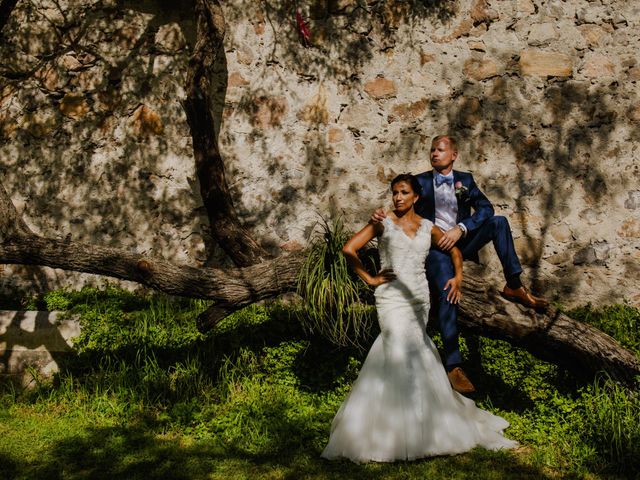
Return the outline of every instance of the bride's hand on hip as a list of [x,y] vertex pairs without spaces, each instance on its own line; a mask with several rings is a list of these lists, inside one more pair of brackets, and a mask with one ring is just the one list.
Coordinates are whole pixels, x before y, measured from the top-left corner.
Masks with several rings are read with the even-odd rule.
[[443,289],[446,291],[448,290],[447,299],[450,303],[456,304],[460,301],[461,295],[461,280],[454,277],[448,280]]
[[395,273],[390,269],[383,269],[376,275],[372,277],[369,282],[367,282],[370,286],[375,287],[392,281],[396,279]]

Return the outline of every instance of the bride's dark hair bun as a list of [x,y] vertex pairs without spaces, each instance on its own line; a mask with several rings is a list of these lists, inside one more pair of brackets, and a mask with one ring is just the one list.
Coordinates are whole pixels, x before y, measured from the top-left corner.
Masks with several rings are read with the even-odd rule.
[[414,192],[418,194],[418,195],[422,195],[422,189],[420,184],[418,181],[417,177],[412,174],[408,173],[404,173],[397,175],[391,182],[390,187],[392,190],[394,185],[400,182],[406,182],[410,184]]

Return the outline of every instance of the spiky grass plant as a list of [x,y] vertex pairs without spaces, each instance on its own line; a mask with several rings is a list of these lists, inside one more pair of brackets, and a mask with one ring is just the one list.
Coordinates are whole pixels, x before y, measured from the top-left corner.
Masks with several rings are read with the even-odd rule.
[[373,317],[373,308],[360,300],[371,295],[371,289],[350,271],[346,260],[341,250],[351,234],[345,230],[342,219],[338,217],[330,222],[323,218],[320,230],[312,240],[308,256],[301,270],[298,281],[298,294],[304,299],[300,317],[303,325],[312,332],[322,335],[337,345],[357,345],[368,335]]
[[587,437],[601,455],[608,465],[619,471],[640,471],[640,396],[637,391],[630,390],[617,383],[604,374],[603,377],[595,381],[592,393],[586,396],[585,409],[585,421],[587,428]]

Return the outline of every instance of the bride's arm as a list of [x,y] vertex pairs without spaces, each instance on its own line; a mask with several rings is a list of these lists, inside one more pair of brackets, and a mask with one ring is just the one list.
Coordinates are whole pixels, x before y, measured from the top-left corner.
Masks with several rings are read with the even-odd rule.
[[[461,286],[463,278],[462,267],[463,263],[463,259],[460,249],[454,246],[447,252],[450,254],[454,268],[455,273],[453,278],[449,279],[445,285],[444,290],[449,289],[447,300],[451,303],[457,304],[461,297]],[[432,228],[432,244],[437,245],[439,240],[444,234],[435,224]]]
[[381,233],[384,227],[379,224],[368,224],[347,241],[342,249],[342,253],[344,254],[349,265],[362,280],[369,285],[374,287],[392,280],[396,277],[391,270],[381,270],[377,275],[373,276],[368,273],[357,254],[358,250],[365,246],[368,242]]

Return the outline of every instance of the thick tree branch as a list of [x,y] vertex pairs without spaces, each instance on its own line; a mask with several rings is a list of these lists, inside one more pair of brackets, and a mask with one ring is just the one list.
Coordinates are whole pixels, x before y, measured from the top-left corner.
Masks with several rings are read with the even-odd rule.
[[178,264],[165,260],[129,252],[119,249],[45,238],[32,234],[13,238],[0,246],[0,263],[49,266],[48,267],[107,276],[133,281],[173,295],[207,299],[235,306],[239,308],[263,299],[272,297],[295,288],[297,275],[304,257],[300,254],[285,255],[250,267],[233,269],[201,268]]
[[202,199],[209,217],[211,233],[216,242],[238,266],[249,266],[271,256],[258,244],[241,224],[233,205],[217,140],[217,127],[213,112],[213,104],[211,79],[214,75],[213,67],[225,65],[223,42],[225,31],[225,24],[222,10],[217,0],[196,0],[197,39],[188,67],[184,107],[192,135],[195,161]]

